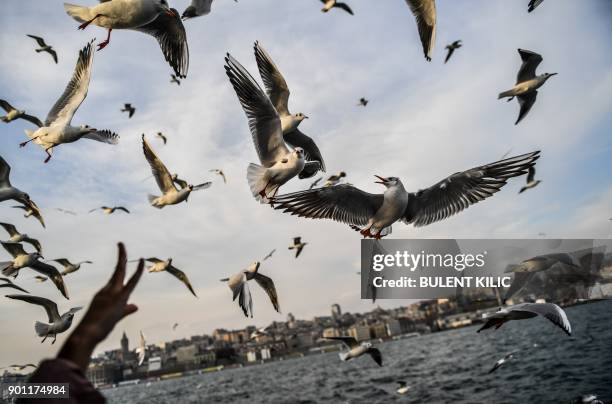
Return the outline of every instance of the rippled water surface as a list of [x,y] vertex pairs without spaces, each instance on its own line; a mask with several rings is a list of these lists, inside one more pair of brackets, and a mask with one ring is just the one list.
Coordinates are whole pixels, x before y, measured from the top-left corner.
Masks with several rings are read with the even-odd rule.
[[[567,403],[578,396],[592,392],[607,403],[612,403],[612,300],[567,308],[574,335],[569,337],[547,320],[542,318],[511,322],[496,331],[476,333],[476,326],[377,345],[383,354],[384,366],[380,368],[367,356],[348,362],[340,362],[336,352],[171,380],[123,387],[104,391],[110,403],[257,403],[261,402],[280,403],[378,403],[401,402],[428,403]],[[514,358],[491,375],[486,374],[497,360],[512,351],[518,351]],[[409,393],[402,396],[395,394],[396,380],[405,380],[410,387]]]

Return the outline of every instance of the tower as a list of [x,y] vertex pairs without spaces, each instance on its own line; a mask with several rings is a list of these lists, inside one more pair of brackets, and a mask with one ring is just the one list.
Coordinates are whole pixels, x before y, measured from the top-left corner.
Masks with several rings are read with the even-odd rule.
[[125,358],[128,356],[129,352],[129,341],[125,332],[125,330],[121,339],[121,349],[123,358]]
[[333,304],[331,307],[331,314],[334,319],[338,319],[340,318],[342,314],[340,305],[338,304]]

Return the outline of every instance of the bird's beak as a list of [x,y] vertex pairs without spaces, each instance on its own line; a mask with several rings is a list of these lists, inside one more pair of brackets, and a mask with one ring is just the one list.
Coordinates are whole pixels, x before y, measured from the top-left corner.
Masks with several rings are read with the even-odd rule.
[[304,119],[309,119],[309,117],[305,115],[304,114]]
[[557,73],[552,73],[549,75],[553,76],[559,74]]
[[95,128],[90,128],[89,132],[90,130],[90,134],[91,133],[97,132],[97,129]]
[[387,178],[376,175],[374,176],[380,180],[381,181],[375,181],[375,183],[383,184],[384,186],[388,180]]

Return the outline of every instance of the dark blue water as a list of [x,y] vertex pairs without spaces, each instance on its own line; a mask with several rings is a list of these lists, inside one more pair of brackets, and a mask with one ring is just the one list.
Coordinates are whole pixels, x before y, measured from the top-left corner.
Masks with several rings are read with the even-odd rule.
[[[569,337],[545,319],[539,318],[508,323],[496,331],[476,333],[476,326],[377,345],[383,354],[384,366],[380,368],[366,356],[350,362],[340,362],[337,353],[326,354],[152,383],[148,387],[143,384],[103,391],[111,403],[269,403],[378,403],[401,402],[424,403],[567,403],[574,398],[588,393],[597,394],[605,403],[612,403],[612,300],[568,308],[567,313],[573,328],[573,336]],[[486,374],[496,361],[507,353],[518,350],[515,357],[491,375]],[[403,396],[395,394],[395,380],[405,380],[411,390]]]

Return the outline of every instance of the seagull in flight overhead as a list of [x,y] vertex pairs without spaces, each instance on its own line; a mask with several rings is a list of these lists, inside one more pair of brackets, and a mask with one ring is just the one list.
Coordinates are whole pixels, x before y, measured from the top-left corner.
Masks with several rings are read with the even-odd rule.
[[528,12],[530,13],[536,9],[544,0],[530,0],[528,6]]
[[8,278],[0,277],[0,282],[5,282],[1,284],[0,283],[0,288],[4,288],[3,287],[15,289],[25,293],[29,293],[28,291],[22,288],[14,283]]
[[65,276],[71,273],[75,272],[79,270],[82,264],[93,264],[93,262],[91,261],[82,261],[72,264],[68,259],[64,258],[57,258],[59,259],[50,260],[56,262],[61,265],[64,269],[61,273],[62,276]]
[[455,50],[460,48],[461,46],[462,48],[462,42],[461,40],[457,40],[446,46],[447,51],[447,55],[444,62],[446,64],[449,60],[453,54]]
[[175,74],[171,74],[171,76],[170,83],[174,83],[178,85],[179,86],[181,85],[181,81],[180,80]]
[[109,215],[114,213],[117,211],[122,211],[130,215],[130,211],[126,208],[122,206],[115,206],[111,207],[105,206],[101,206],[103,207],[95,208],[89,211],[89,213],[91,213],[97,210],[102,210],[104,214],[105,214]]
[[406,2],[410,8],[416,20],[419,34],[426,60],[431,61],[436,35],[436,19],[437,17],[435,0],[406,0]]
[[514,352],[510,352],[512,353],[509,353],[502,358],[497,361],[493,367],[493,368],[490,369],[488,373],[490,374],[494,372],[505,363],[514,357]]
[[507,97],[510,102],[516,95],[520,106],[520,111],[517,119],[515,125],[519,123],[529,112],[536,100],[539,88],[550,78],[558,73],[545,73],[541,75],[536,75],[536,70],[543,59],[541,55],[531,51],[522,49],[517,49],[522,60],[522,64],[517,76],[516,84],[512,89],[503,92],[499,94],[498,99]]
[[139,331],[139,344],[135,351],[138,355],[138,366],[142,365],[146,357],[146,352],[147,348],[146,345],[146,341],[142,331]]
[[30,244],[35,248],[37,252],[42,254],[42,247],[39,241],[35,239],[31,238],[26,234],[20,233],[14,225],[6,223],[0,223],[0,226],[6,230],[10,237],[6,242],[19,243],[26,243]]
[[38,118],[34,116],[26,114],[24,110],[18,110],[5,100],[0,99],[0,106],[6,113],[6,115],[1,117],[0,118],[3,122],[8,123],[14,120],[19,119],[23,119],[28,121],[34,124],[39,127],[42,127],[43,125],[42,121]]
[[530,167],[534,165],[539,156],[539,150],[453,174],[429,188],[415,192],[407,192],[399,178],[376,176],[381,184],[387,188],[384,194],[371,194],[358,189],[348,184],[319,188],[277,196],[272,201],[275,208],[302,217],[322,219],[330,219],[350,225],[354,230],[359,230],[364,237],[380,238],[391,233],[391,224],[399,221],[419,227],[445,219],[460,212],[470,206],[491,196],[500,190],[510,178],[525,175]]
[[370,342],[365,342],[359,343],[354,337],[344,336],[338,337],[325,337],[325,339],[336,340],[343,342],[350,350],[339,354],[340,359],[343,361],[347,361],[356,358],[365,354],[370,355],[375,362],[380,366],[382,366],[382,355],[380,351],[376,348],[374,348]]
[[260,46],[258,42],[255,42],[254,47],[255,57],[262,80],[266,89],[266,93],[277,112],[280,118],[283,137],[286,143],[295,148],[300,147],[304,152],[304,157],[307,162],[304,168],[299,174],[299,178],[308,178],[314,176],[318,170],[325,172],[325,165],[320,150],[312,139],[300,131],[298,127],[303,120],[308,118],[305,114],[301,113],[291,114],[288,109],[288,103],[290,92],[287,84],[283,76],[280,71],[264,48]]
[[55,208],[56,211],[66,214],[74,216],[78,215],[77,214],[77,213],[71,210],[60,208]]
[[338,184],[342,181],[342,179],[346,177],[346,172],[342,171],[341,171],[337,174],[335,174],[328,177],[325,182],[323,186],[326,187],[334,186]]
[[[254,79],[243,66],[228,53],[225,59],[225,67],[226,73],[248,118],[249,126],[257,153],[262,165],[250,163],[247,172],[247,179],[253,196],[262,203],[267,203],[277,193],[279,188],[289,180],[302,172],[306,165],[304,151],[300,146],[290,150],[284,142],[281,121],[277,111],[267,95],[262,90]],[[309,164],[319,164],[310,161]]]
[[229,287],[232,290],[234,302],[238,297],[238,302],[246,317],[253,317],[253,304],[248,282],[254,279],[260,287],[265,290],[269,297],[275,310],[280,314],[280,308],[277,294],[274,283],[272,279],[258,272],[260,266],[260,262],[255,262],[247,268],[228,278],[221,279],[222,282],[227,282]]
[[264,261],[272,257],[276,250],[277,249],[274,249],[270,251],[262,260],[263,261]]
[[333,8],[339,8],[343,10],[352,15],[354,15],[354,14],[351,8],[346,3],[337,1],[338,0],[321,0],[321,1],[324,5],[321,11],[325,13],[329,11]]
[[148,272],[152,273],[159,272],[166,272],[170,274],[175,277],[183,283],[196,298],[197,296],[187,276],[184,272],[177,268],[172,265],[172,257],[165,261],[154,257],[152,257],[145,260],[153,264],[148,268]]
[[484,318],[485,323],[477,332],[494,327],[498,329],[505,323],[512,320],[521,320],[535,317],[539,315],[544,317],[563,330],[567,335],[571,336],[571,325],[564,310],[557,305],[552,303],[523,303],[504,308]]
[[88,7],[64,3],[64,7],[67,13],[77,21],[83,23],[78,27],[83,31],[90,23],[108,29],[108,34],[106,40],[97,45],[99,51],[109,44],[112,29],[127,29],[139,31],[154,36],[158,42],[166,60],[179,78],[185,78],[188,70],[189,60],[189,53],[185,29],[177,10],[169,7],[166,0],[106,0],[92,7]]
[[144,154],[151,168],[153,174],[159,187],[163,194],[160,196],[149,195],[149,201],[151,205],[159,209],[163,208],[164,206],[177,204],[187,200],[192,191],[196,191],[210,187],[211,182],[207,182],[197,185],[188,185],[178,190],[174,183],[173,177],[163,163],[154,152],[143,135],[142,138],[142,145]]
[[289,246],[288,249],[291,250],[296,249],[295,258],[298,258],[304,248],[308,243],[304,242],[301,241],[301,237],[294,237],[293,240],[293,245]]
[[47,313],[49,324],[47,324],[37,321],[35,323],[35,328],[36,334],[40,337],[44,337],[41,342],[42,343],[49,337],[53,337],[52,344],[54,344],[58,334],[62,333],[69,329],[72,323],[75,313],[82,309],[82,307],[75,307],[61,315],[59,313],[57,304],[50,300],[42,297],[27,295],[6,295],[7,298],[24,301],[28,303],[42,306]]
[[123,108],[119,111],[122,112],[127,112],[128,114],[128,118],[131,118],[134,114],[136,110],[137,109],[130,104],[132,103],[125,103]]
[[359,99],[359,103],[356,105],[366,107],[369,102],[370,101],[363,97]]
[[26,35],[29,37],[35,39],[40,48],[34,50],[38,53],[41,52],[46,52],[50,54],[56,64],[58,63],[58,59],[56,51],[50,46],[46,44],[43,38],[41,37],[36,36],[28,34]]
[[39,208],[31,199],[26,204],[22,205],[12,206],[14,208],[24,210],[24,217],[27,218],[32,216],[38,220],[41,224],[43,228],[47,228],[46,227],[45,223]]
[[32,141],[44,148],[47,154],[46,163],[51,159],[51,152],[53,148],[65,143],[71,143],[84,138],[110,144],[117,144],[120,136],[108,130],[99,130],[86,125],[76,127],[71,125],[72,118],[79,107],[86,97],[90,80],[94,54],[91,41],[80,51],[73,75],[64,92],[50,111],[43,126],[33,132],[29,130],[25,131],[30,140],[20,144],[20,148]]
[[541,183],[541,180],[536,180],[534,179],[535,175],[535,167],[531,167],[528,171],[528,173],[526,181],[526,185],[521,188],[518,194],[522,193],[527,190],[531,189],[535,187]]
[[212,172],[222,177],[224,183],[226,184],[227,182],[225,174],[222,169],[212,169],[208,171],[211,172]]
[[45,227],[44,221],[36,204],[31,200],[29,195],[17,188],[12,186],[10,180],[10,173],[11,169],[10,165],[6,162],[2,156],[0,156],[0,202],[10,200],[17,201],[23,205],[17,206],[13,206],[13,208],[19,208],[26,211],[25,217],[34,216],[39,220],[43,227]]
[[181,18],[185,20],[196,17],[207,15],[211,12],[211,5],[214,0],[191,0],[191,3],[184,11]]

